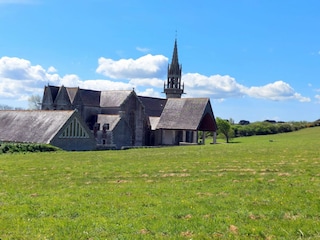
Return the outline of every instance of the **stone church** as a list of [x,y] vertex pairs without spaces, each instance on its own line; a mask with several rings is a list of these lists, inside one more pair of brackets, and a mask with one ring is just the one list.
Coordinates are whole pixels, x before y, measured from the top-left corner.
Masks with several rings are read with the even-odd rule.
[[[69,118],[65,118],[65,122],[50,121],[58,129],[52,132],[50,139],[54,139],[53,144],[67,150],[119,149],[143,146],[175,145],[188,144],[199,144],[199,131],[203,135],[201,142],[204,143],[204,131],[211,131],[215,137],[217,126],[209,98],[180,98],[184,94],[184,85],[181,78],[182,72],[182,67],[179,63],[178,56],[177,41],[175,40],[172,60],[168,67],[167,78],[164,84],[164,92],[167,98],[158,98],[138,96],[134,90],[128,91],[98,91],[83,89],[76,87],[55,86],[45,85],[40,112],[29,114],[31,118],[51,113],[53,120],[66,112],[70,113]],[[30,119],[26,110],[22,119]],[[25,142],[24,136],[14,140]],[[71,142],[64,147],[66,143],[66,139]],[[15,133],[7,132],[8,136]],[[45,143],[52,143],[47,139]],[[33,142],[32,138],[26,141]],[[39,122],[42,127],[46,125]],[[0,142],[5,140],[0,137]],[[14,121],[13,115],[10,121]],[[72,125],[73,121],[78,122]],[[66,126],[61,129],[61,125]],[[82,136],[82,132],[87,133]]]

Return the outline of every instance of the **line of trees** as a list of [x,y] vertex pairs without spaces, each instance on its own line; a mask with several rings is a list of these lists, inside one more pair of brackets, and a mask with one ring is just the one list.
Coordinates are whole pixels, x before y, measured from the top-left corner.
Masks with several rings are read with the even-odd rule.
[[17,107],[13,107],[8,105],[2,104],[0,104],[0,110],[23,110],[23,108]]
[[281,122],[271,121],[267,120],[262,122],[256,122],[252,123],[243,120],[238,123],[240,124],[235,124],[232,119],[228,120],[222,119],[217,116],[216,120],[218,127],[218,137],[224,138],[228,144],[232,138],[239,137],[258,135],[264,135],[282,133],[296,131],[303,128],[311,127],[320,126],[320,120],[312,122],[308,122],[304,121],[300,122]]

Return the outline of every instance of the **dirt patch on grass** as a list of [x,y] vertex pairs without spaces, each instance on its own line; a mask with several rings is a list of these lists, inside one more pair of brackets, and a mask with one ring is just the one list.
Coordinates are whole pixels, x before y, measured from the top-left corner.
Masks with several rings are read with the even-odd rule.
[[279,169],[261,169],[260,172],[262,173],[266,173],[271,172],[269,173],[275,172],[279,172]]
[[191,175],[187,173],[186,173],[166,173],[161,176],[162,177],[187,177]]
[[181,232],[181,234],[180,235],[184,237],[191,238],[193,237],[193,233],[191,231],[187,231],[185,232]]
[[228,196],[229,194],[225,192],[220,192],[215,195],[217,196]]
[[124,180],[118,179],[120,180],[110,181],[108,182],[111,183],[117,183],[115,184],[127,183],[132,182],[128,180]]
[[291,175],[290,173],[278,173],[278,176],[282,176],[287,177]]
[[229,227],[229,231],[234,234],[238,234],[238,227],[234,225],[230,225]]
[[256,171],[255,169],[245,168],[225,168],[218,171],[223,172],[256,172]]
[[257,220],[265,218],[264,217],[264,215],[258,215],[250,213],[249,215],[249,219],[253,220]]
[[286,212],[283,217],[284,219],[291,220],[296,220],[301,217],[299,214],[294,214],[287,212]]
[[208,192],[203,192],[205,193],[199,192],[196,194],[199,196],[213,196],[213,194]]
[[192,218],[192,215],[190,214],[188,214],[182,217],[182,218],[186,220],[188,220]]
[[141,229],[139,232],[140,234],[145,235],[150,233],[150,231],[146,229]]

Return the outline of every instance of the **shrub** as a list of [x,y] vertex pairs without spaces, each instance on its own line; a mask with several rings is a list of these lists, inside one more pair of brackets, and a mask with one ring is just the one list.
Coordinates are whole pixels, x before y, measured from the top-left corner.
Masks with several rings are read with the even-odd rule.
[[266,121],[262,122],[256,122],[245,125],[232,125],[232,129],[235,137],[249,136],[258,135],[264,135],[282,133],[295,131],[308,127],[313,127],[318,126],[316,121],[312,123],[304,122],[281,122]]
[[60,150],[60,149],[51,145],[45,144],[41,144],[23,143],[4,143],[0,144],[0,154],[3,153],[9,153],[28,152],[45,152],[56,151]]

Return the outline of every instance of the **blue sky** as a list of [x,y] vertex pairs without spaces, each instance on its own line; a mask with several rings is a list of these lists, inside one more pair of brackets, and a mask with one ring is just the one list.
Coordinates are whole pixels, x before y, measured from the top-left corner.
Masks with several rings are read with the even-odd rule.
[[186,97],[210,97],[215,116],[227,119],[257,121],[268,119],[283,121],[313,121],[320,118],[320,34],[318,25],[320,21],[320,0],[206,0],[191,1],[173,0],[67,0],[0,0],[0,105],[28,108],[28,96],[41,95],[45,84],[61,85],[100,90],[134,89],[140,95],[163,97],[162,90],[166,75],[167,65],[171,60],[175,38],[177,37],[179,58],[183,73],[182,80],[185,86]]

